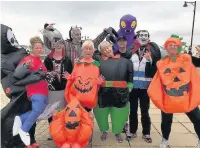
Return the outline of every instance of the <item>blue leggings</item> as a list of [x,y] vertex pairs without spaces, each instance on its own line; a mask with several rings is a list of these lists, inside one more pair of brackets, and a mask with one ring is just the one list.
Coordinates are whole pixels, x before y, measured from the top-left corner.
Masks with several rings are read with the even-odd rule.
[[37,119],[43,112],[48,104],[48,97],[44,95],[38,94],[31,96],[30,99],[32,103],[32,110],[21,115],[20,114],[20,118],[22,122],[22,130],[25,132],[29,132],[29,131],[33,125],[37,120]]

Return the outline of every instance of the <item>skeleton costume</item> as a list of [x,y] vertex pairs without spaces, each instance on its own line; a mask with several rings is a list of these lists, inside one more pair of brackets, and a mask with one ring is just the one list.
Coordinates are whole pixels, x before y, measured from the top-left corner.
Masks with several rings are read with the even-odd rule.
[[[5,25],[1,24],[1,84],[4,91],[7,96],[10,100],[10,102],[2,109],[1,110],[1,136],[1,147],[4,148],[24,148],[25,145],[24,145],[20,139],[19,135],[15,136],[14,137],[12,131],[14,119],[15,116],[26,112],[31,110],[31,104],[29,100],[28,102],[25,86],[26,85],[36,82],[40,80],[41,80],[44,75],[44,73],[40,71],[30,72],[26,73],[24,78],[20,79],[18,79],[14,78],[13,74],[16,68],[19,63],[24,57],[28,55],[25,49],[19,46],[19,45],[13,33],[11,28]],[[39,146],[34,142],[36,142],[34,137],[36,124],[34,124],[29,133],[30,133],[31,141],[32,146]],[[21,77],[20,72],[19,75]]]
[[[156,43],[152,42],[150,42],[149,38],[150,36],[148,31],[146,30],[141,30],[137,32],[136,41],[135,39],[134,43],[130,49],[127,50],[132,50],[133,54],[132,55],[131,60],[133,64],[134,74],[133,81],[134,87],[131,92],[130,95],[130,112],[129,121],[130,129],[130,133],[127,138],[130,140],[131,139],[136,137],[138,135],[136,134],[138,127],[138,116],[137,112],[138,108],[138,101],[140,101],[141,116],[142,116],[141,120],[143,129],[142,134],[143,132],[143,137],[147,143],[152,142],[150,135],[151,123],[149,113],[150,101],[147,92],[148,87],[151,81],[151,77],[147,76],[146,75],[147,71],[146,67],[149,63],[155,67],[156,66],[156,62],[161,58],[161,55],[160,50]],[[149,61],[144,58],[144,55],[146,51],[151,52],[151,60]]]

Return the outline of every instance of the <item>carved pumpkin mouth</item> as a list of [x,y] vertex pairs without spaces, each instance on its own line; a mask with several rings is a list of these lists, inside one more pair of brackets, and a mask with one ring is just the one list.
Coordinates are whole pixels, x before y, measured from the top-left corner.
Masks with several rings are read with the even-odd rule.
[[91,91],[93,87],[91,83],[92,78],[89,78],[85,80],[87,81],[83,81],[83,80],[80,75],[79,77],[78,75],[77,80],[74,84],[75,90],[76,88],[79,92],[83,93],[87,93]]
[[69,121],[70,122],[66,123],[66,128],[69,129],[73,130],[74,129],[79,126],[80,122],[81,121],[73,122],[73,123]]
[[188,94],[189,90],[189,83],[186,84],[182,86],[178,88],[180,89],[172,88],[169,89],[171,90],[168,90],[166,85],[164,85],[164,90],[167,95],[172,96],[184,96],[184,92],[187,92]]
[[92,90],[92,86],[91,86],[88,88],[80,88],[75,84],[74,83],[74,87],[79,91],[82,93],[86,93]]

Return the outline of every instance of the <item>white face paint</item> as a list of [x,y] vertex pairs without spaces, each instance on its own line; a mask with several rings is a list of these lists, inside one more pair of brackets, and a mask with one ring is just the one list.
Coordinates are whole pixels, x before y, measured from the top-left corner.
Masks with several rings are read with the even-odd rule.
[[138,36],[137,38],[138,40],[142,46],[147,44],[149,40],[148,32],[146,31],[141,31]]
[[19,47],[19,44],[14,35],[14,34],[10,28],[7,32],[7,39],[10,43],[12,46]]

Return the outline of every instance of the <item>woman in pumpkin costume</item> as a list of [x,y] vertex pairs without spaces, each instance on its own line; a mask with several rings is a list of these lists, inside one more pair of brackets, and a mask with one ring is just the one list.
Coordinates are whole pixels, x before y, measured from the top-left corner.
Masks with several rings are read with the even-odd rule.
[[120,133],[122,132],[125,123],[128,117],[130,104],[129,106],[129,88],[132,88],[133,84],[132,85],[133,79],[133,66],[131,62],[129,62],[129,60],[124,58],[120,56],[120,54],[113,55],[112,45],[109,42],[105,41],[100,44],[100,46],[101,56],[96,55],[95,58],[99,60],[101,67],[100,65],[100,70],[101,74],[105,77],[105,82],[101,87],[99,91],[98,98],[98,105],[94,110],[94,114],[100,129],[103,133],[101,137],[103,141],[107,139],[107,132],[109,128],[108,118],[109,114],[111,115],[112,125],[112,131],[115,135],[116,136],[116,140],[121,143],[123,140]]
[[[79,100],[84,109],[88,112],[90,112],[95,106],[96,108],[97,101],[97,97],[99,86],[103,81],[103,77],[101,75],[100,77],[99,66],[100,66],[99,62],[92,59],[92,58],[94,51],[94,45],[92,41],[88,40],[83,43],[82,48],[82,53],[83,59],[76,61],[71,75],[68,73],[65,74],[66,79],[68,80],[67,83],[65,91],[65,98],[67,102],[71,102],[73,100]],[[91,145],[92,137],[88,146],[91,147]],[[83,146],[80,147],[83,148]]]
[[[165,148],[169,147],[168,142],[169,135],[170,135],[173,116],[173,113],[185,113],[189,118],[193,124],[196,134],[200,140],[200,111],[198,107],[200,104],[200,99],[199,95],[200,87],[200,75],[195,67],[192,63],[191,56],[187,54],[183,54],[179,53],[181,48],[181,41],[178,36],[173,35],[165,42],[164,47],[168,53],[168,56],[158,61],[157,66],[157,71],[149,87],[148,92],[149,96],[157,107],[162,110],[162,118],[161,129],[163,137],[162,144],[161,142],[160,148]],[[200,148],[200,142],[199,140],[197,148]]]
[[75,99],[79,100],[82,106],[86,108],[88,112],[95,108],[97,103],[97,99],[98,89],[99,85],[103,82],[103,78],[100,74],[99,68],[100,64],[97,60],[96,62],[92,57],[94,52],[94,45],[92,41],[88,40],[83,43],[82,48],[82,54],[83,58],[80,60],[75,61],[75,63],[74,68],[71,75],[68,73],[65,75],[68,81],[66,86],[65,93],[65,98],[67,102],[70,102],[70,100]]

